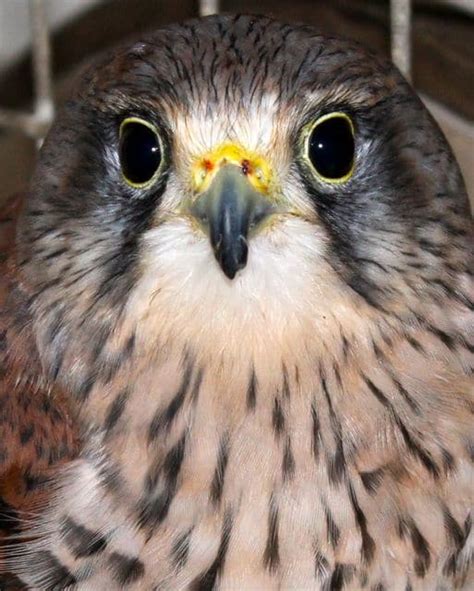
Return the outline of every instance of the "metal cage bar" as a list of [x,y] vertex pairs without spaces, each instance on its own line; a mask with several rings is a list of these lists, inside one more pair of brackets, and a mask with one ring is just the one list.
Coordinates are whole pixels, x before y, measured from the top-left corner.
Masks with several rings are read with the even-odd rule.
[[218,14],[219,10],[219,0],[199,0],[199,15],[202,17],[211,15]]
[[32,48],[34,83],[34,109],[33,113],[0,108],[0,127],[19,130],[40,142],[48,130],[54,116],[54,105],[52,91],[51,56],[50,39],[44,0],[29,0],[30,25],[32,38]]
[[390,0],[391,46],[391,52],[392,60],[406,78],[411,82],[411,31],[412,11],[411,0]]

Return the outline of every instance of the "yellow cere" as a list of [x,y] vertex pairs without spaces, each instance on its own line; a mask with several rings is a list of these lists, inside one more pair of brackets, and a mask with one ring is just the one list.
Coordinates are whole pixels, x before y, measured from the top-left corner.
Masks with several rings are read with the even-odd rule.
[[240,167],[243,173],[256,190],[264,194],[268,194],[270,189],[271,177],[271,170],[269,165],[266,160],[257,154],[248,150],[237,144],[231,143],[226,143],[203,155],[196,159],[192,167],[192,178],[193,188],[196,193],[202,193],[208,189],[213,179],[222,166],[228,164],[232,164]]

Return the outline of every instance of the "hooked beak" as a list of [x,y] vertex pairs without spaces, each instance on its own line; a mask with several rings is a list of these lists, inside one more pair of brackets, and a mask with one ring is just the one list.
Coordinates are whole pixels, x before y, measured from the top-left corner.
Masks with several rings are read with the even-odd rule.
[[201,226],[208,234],[216,259],[225,275],[230,279],[234,279],[237,272],[246,266],[248,255],[248,242],[249,234],[267,217],[275,211],[275,207],[263,194],[253,187],[240,167],[228,163],[218,171],[209,188],[195,200],[190,209],[192,214],[199,222]]

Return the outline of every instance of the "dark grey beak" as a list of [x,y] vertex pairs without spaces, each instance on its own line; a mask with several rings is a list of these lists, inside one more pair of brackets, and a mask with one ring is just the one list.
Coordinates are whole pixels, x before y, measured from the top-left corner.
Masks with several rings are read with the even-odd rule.
[[259,192],[253,187],[240,168],[234,165],[226,164],[217,174],[207,191],[197,198],[191,207],[191,212],[200,222],[202,227],[208,232],[215,257],[224,273],[229,279],[233,279],[239,270],[243,269],[246,265],[248,256],[248,245],[249,233],[260,224],[262,220],[272,213],[274,209],[271,203]]

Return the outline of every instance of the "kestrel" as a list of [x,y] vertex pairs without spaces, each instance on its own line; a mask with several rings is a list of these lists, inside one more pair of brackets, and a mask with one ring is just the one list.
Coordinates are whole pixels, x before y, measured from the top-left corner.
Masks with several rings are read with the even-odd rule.
[[1,307],[0,457],[3,525],[11,534],[3,552],[3,569],[28,589],[129,590],[320,590],[421,591],[473,589],[471,514],[473,487],[473,337],[472,222],[459,168],[441,132],[406,81],[392,65],[354,43],[322,35],[310,27],[286,25],[262,16],[218,16],[167,27],[101,57],[82,77],[44,143],[28,196],[10,206],[10,249],[2,264]]

